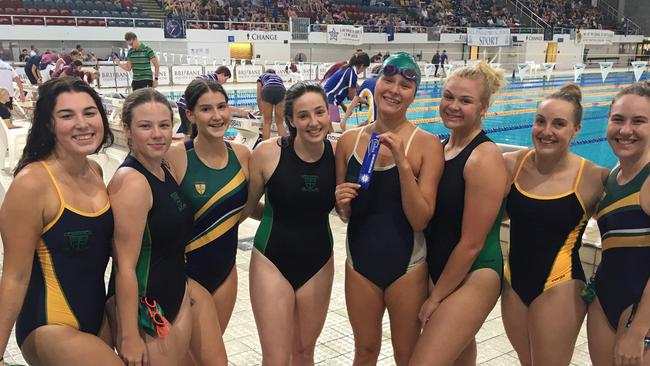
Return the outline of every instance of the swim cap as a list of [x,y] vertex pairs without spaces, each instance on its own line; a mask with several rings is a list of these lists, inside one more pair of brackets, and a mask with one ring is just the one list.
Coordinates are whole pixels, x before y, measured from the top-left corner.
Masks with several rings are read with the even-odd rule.
[[413,57],[409,54],[405,52],[399,52],[392,55],[386,59],[382,65],[382,71],[380,72],[380,76],[384,75],[384,67],[389,64],[397,67],[400,69],[413,69],[416,73],[417,76],[415,80],[418,87],[419,87],[421,79],[421,72],[419,66]]

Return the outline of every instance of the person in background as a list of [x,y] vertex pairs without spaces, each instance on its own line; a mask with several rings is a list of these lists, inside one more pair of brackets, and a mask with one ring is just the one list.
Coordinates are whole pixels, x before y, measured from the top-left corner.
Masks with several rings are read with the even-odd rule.
[[28,79],[32,85],[40,85],[43,81],[39,69],[38,71],[38,66],[41,62],[42,55],[35,54],[34,56],[31,56],[25,65],[24,70],[26,75]]
[[284,110],[286,89],[282,80],[273,69],[268,69],[257,79],[257,101],[258,107],[263,117],[262,140],[270,139],[271,124],[275,121],[279,137],[287,134],[284,127]]
[[0,59],[0,87],[4,87],[8,90],[8,94],[9,100],[3,104],[11,111],[13,108],[13,98],[16,97],[15,92],[13,85],[14,81],[18,87],[18,97],[21,102],[25,102],[25,96],[22,81],[12,66]]
[[358,75],[363,73],[370,64],[369,56],[363,52],[357,52],[352,56],[350,60],[332,75],[328,78],[323,87],[326,93],[329,107],[329,115],[332,122],[340,122],[341,119],[339,111],[339,105],[346,111],[346,107],[343,102],[346,98],[353,99],[356,93]]
[[347,121],[353,112],[356,106],[360,103],[364,104],[368,107],[367,118],[356,126],[359,127],[363,126],[376,120],[377,112],[377,106],[374,99],[374,92],[376,83],[381,69],[381,65],[378,65],[373,68],[371,77],[367,79],[363,82],[349,106],[348,106],[344,116],[341,120],[340,125],[341,130],[346,131]]
[[[139,41],[136,34],[132,32],[127,32],[124,37],[129,47],[127,54],[127,61],[124,63],[119,60],[114,60],[115,64],[124,70],[132,72],[132,81],[131,86],[133,91],[147,87],[157,88],[160,68],[159,62],[155,55],[154,51],[150,47]],[[152,64],[154,68],[153,74],[151,68]]]

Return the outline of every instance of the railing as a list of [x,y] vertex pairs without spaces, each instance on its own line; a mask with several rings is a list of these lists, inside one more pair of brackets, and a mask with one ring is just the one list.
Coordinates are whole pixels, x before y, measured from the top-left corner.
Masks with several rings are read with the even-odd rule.
[[519,14],[527,17],[535,25],[543,29],[550,27],[550,25],[540,17],[529,8],[520,0],[506,0],[506,2],[514,6],[515,10],[519,11]]
[[[0,14],[0,18],[10,18],[10,23],[4,25],[31,25],[54,26],[91,26],[114,27],[134,27],[163,28],[163,23],[161,20],[152,18],[124,18],[112,17],[90,16],[48,16],[28,15],[6,14]],[[22,19],[30,19],[31,24],[25,24]]]
[[602,1],[598,1],[598,7],[610,16],[617,21],[617,24],[622,23],[619,17],[624,16],[627,21],[628,33],[633,34],[642,34],[641,29],[639,25],[628,18],[623,14],[619,14],[618,10],[606,2],[601,0]]
[[258,31],[289,31],[289,23],[277,23],[255,22],[245,22],[223,21],[185,20],[186,29],[203,29],[226,30],[235,30]]

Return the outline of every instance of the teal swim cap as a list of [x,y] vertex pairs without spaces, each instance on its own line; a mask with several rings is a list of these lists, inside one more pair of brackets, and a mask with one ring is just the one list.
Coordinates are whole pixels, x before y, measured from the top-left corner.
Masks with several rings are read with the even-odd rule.
[[[382,65],[382,69],[380,73],[380,77],[385,74],[384,70],[387,65],[391,65],[396,67],[401,70],[406,69],[410,69],[415,71],[415,78],[416,86],[419,87],[421,80],[421,72],[419,66],[413,57],[409,54],[405,52],[399,52],[392,55],[386,59]],[[403,76],[408,79],[413,80],[407,76],[402,73],[402,77]]]

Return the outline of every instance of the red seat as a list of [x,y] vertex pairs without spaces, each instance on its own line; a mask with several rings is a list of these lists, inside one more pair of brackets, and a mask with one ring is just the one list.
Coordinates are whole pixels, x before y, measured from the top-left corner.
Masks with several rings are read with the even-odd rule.
[[13,20],[13,24],[18,25],[22,24],[22,19],[17,17],[14,17]]
[[4,10],[5,14],[16,14],[16,9],[12,7],[6,7]]
[[88,25],[88,21],[89,20],[85,19],[82,18],[77,20],[77,25],[81,26],[85,26]]
[[97,25],[100,26],[105,27],[106,25],[106,21],[102,19],[97,21]]
[[40,8],[37,10],[39,15],[46,15],[50,12],[47,11],[49,10],[44,8]]
[[38,15],[38,9],[34,8],[30,8],[28,9],[27,10],[27,14],[32,15]]
[[32,18],[20,18],[22,23],[22,24],[29,25],[33,24],[33,22]]
[[42,18],[33,18],[33,24],[36,25],[44,25],[44,19]]
[[16,9],[16,13],[19,14],[27,14],[27,10],[25,8],[21,7],[17,7]]
[[0,17],[0,24],[10,24],[11,22],[11,21],[10,17]]
[[75,19],[71,18],[66,18],[65,17],[64,22],[65,25],[74,26],[76,25]]
[[70,11],[67,9],[60,9],[59,11],[60,15],[64,16],[68,16],[70,15]]
[[50,9],[49,9],[48,13],[50,16],[54,16],[59,15],[59,10],[54,8]]
[[89,20],[88,21],[88,25],[91,26],[97,26],[97,21],[95,19],[91,19]]

